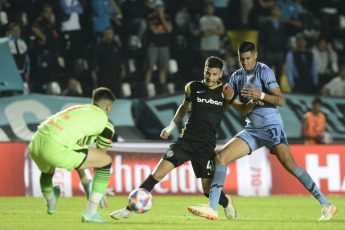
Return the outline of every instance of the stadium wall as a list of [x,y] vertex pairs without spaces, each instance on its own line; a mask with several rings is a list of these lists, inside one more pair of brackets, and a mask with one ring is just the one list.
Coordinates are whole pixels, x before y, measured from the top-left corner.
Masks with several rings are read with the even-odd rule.
[[[295,178],[286,172],[274,156],[269,154],[267,149],[262,148],[252,153],[251,157],[244,157],[229,165],[224,189],[226,193],[247,196],[292,195],[308,195],[308,193]],[[150,174],[168,147],[169,143],[114,143],[108,152],[113,158],[109,189],[114,191],[118,195],[127,195],[133,189],[139,186],[146,176]],[[345,195],[345,145],[317,145],[313,146],[297,145],[290,145],[291,149],[297,163],[307,170],[325,195]],[[3,171],[0,175],[2,183],[0,187],[0,196],[29,196],[40,197],[39,178],[40,173],[35,164],[30,158],[26,150],[27,142],[19,143],[0,143],[0,167]],[[191,165],[187,163],[170,173],[162,182],[155,187],[152,195],[202,195],[202,190],[199,179],[196,181]],[[76,172],[61,169],[57,169],[54,178],[54,184],[59,184],[62,189],[62,196],[68,197],[85,195]],[[87,174],[90,178],[93,172],[87,170]],[[216,150],[219,151],[222,146],[218,145]]]
[[[21,142],[30,141],[39,124],[48,117],[72,105],[90,103],[92,98],[69,97],[35,94],[29,94],[12,97],[0,98],[0,142]],[[117,133],[122,141],[142,141],[159,139],[159,135],[162,129],[170,124],[172,118],[184,98],[184,94],[176,94],[160,97],[140,100],[126,99],[118,99],[115,103],[114,108],[110,114],[110,118],[115,125]],[[286,134],[290,143],[299,144],[303,142],[300,134],[302,117],[305,112],[310,110],[313,96],[297,94],[284,94],[287,104],[283,107],[279,107],[285,127]],[[327,131],[331,133],[336,143],[345,144],[345,100],[340,98],[336,98],[322,97],[323,104],[322,111],[327,117],[326,127]],[[218,143],[223,143],[229,140],[236,134],[243,129],[244,123],[244,117],[232,108],[224,114],[217,137]],[[187,119],[186,117],[171,134],[171,140],[178,137],[179,131],[185,123]],[[138,128],[145,135],[136,135]]]

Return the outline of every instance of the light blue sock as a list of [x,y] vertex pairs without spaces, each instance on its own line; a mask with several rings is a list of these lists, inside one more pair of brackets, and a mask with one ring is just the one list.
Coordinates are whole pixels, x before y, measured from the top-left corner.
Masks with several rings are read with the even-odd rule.
[[212,182],[210,191],[209,200],[209,205],[217,212],[219,200],[222,189],[225,182],[226,174],[227,170],[227,166],[225,165],[216,164],[215,166],[215,170],[213,178],[213,182]]
[[296,170],[293,173],[293,174],[304,186],[320,203],[322,205],[331,205],[331,204],[325,197],[315,183],[308,173],[302,167],[298,166],[297,166]]

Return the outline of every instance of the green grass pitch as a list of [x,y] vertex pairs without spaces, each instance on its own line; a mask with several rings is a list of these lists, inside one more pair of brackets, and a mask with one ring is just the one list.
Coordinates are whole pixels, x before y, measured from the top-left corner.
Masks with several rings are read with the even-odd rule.
[[206,203],[207,199],[201,196],[158,196],[154,197],[153,208],[148,212],[144,214],[132,214],[131,219],[114,221],[109,215],[112,211],[125,207],[128,197],[118,196],[108,198],[109,206],[108,208],[99,209],[103,218],[109,220],[109,223],[81,223],[81,217],[86,207],[87,202],[85,197],[63,198],[59,198],[56,212],[53,216],[45,213],[44,198],[12,197],[0,197],[0,230],[41,229],[50,230],[55,229],[59,230],[76,229],[86,230],[89,229],[122,229],[120,230],[132,229],[136,230],[143,229],[147,230],[158,229],[167,230],[184,229],[189,230],[215,229],[219,230],[224,229],[253,229],[258,230],[265,229],[297,229],[301,230],[310,229],[316,230],[321,229],[330,230],[345,229],[345,197],[329,197],[329,200],[337,206],[338,211],[331,221],[325,222],[317,222],[321,215],[319,202],[310,196],[283,196],[261,197],[243,197],[235,196],[233,197],[238,216],[236,220],[229,221],[225,217],[222,206],[219,206],[219,219],[216,221],[212,221],[202,218],[196,217],[189,213],[187,209],[187,205],[196,205],[200,203]]

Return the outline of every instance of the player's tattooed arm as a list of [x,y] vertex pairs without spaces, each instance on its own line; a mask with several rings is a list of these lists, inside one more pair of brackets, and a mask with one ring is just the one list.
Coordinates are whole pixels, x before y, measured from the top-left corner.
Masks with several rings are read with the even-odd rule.
[[180,106],[176,112],[176,113],[173,119],[169,125],[169,126],[163,129],[160,135],[161,138],[163,139],[167,139],[175,128],[177,124],[181,122],[184,117],[188,112],[190,106],[190,102],[188,100],[184,99],[183,103]]
[[285,99],[281,92],[280,87],[277,87],[270,90],[269,93],[265,93],[261,92],[258,88],[251,84],[250,84],[252,88],[245,88],[241,91],[241,95],[245,97],[246,98],[251,98],[256,102],[259,100],[269,102],[269,103],[277,105],[282,106],[285,104]]
[[176,124],[180,123],[185,116],[186,116],[189,110],[190,106],[190,102],[186,100],[185,99],[178,109],[173,120],[175,124]]
[[279,105],[279,96],[274,96],[274,104]]

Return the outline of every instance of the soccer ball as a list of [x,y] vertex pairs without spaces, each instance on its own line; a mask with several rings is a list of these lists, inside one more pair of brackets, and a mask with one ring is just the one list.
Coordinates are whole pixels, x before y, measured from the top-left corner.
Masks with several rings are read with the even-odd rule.
[[324,144],[329,144],[333,142],[333,137],[329,132],[325,132],[320,135],[321,139],[321,143]]
[[152,206],[153,200],[151,193],[145,189],[141,188],[139,188],[134,190],[129,194],[128,199],[128,204],[131,210],[137,213],[144,213],[148,211],[149,211]]

